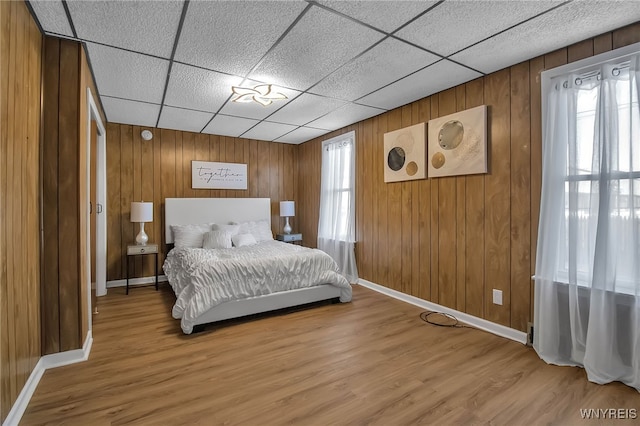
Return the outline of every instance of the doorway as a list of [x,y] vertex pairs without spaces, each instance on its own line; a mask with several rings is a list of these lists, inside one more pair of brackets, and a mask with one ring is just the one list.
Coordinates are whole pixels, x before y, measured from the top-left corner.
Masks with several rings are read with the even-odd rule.
[[106,255],[107,251],[106,240],[107,223],[106,216],[106,131],[92,95],[91,90],[87,87],[87,133],[86,137],[87,149],[87,199],[90,203],[88,211],[89,216],[87,222],[88,229],[86,233],[87,245],[86,267],[89,272],[88,276],[87,289],[89,313],[88,318],[88,329],[92,330],[92,314],[97,307],[98,297],[106,295]]

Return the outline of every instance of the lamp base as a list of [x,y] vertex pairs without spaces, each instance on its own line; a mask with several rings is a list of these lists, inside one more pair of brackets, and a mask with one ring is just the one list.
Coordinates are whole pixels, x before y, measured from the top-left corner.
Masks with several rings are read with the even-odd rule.
[[140,222],[140,231],[136,237],[136,241],[135,239],[137,245],[146,245],[148,241],[148,237],[144,230],[144,222]]
[[290,234],[292,230],[292,229],[289,223],[289,217],[285,217],[285,220],[286,222],[284,227],[283,230],[285,234]]

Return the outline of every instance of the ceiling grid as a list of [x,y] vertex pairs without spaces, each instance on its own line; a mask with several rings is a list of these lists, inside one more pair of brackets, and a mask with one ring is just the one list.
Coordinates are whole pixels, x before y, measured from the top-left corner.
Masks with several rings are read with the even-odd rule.
[[175,55],[176,51],[179,41],[182,30],[185,17],[186,16],[190,0],[185,0],[182,10],[178,27],[177,31],[175,36],[168,69],[161,102],[157,120],[156,121],[156,127],[158,127],[161,118],[164,105],[171,75]]
[[[27,3],[46,34],[84,42],[108,122],[114,122],[297,144],[534,57],[640,20],[639,0],[619,0],[613,8],[609,2],[594,0],[570,1],[563,0],[387,1],[292,0],[287,2],[266,0],[205,1],[165,0],[150,2],[142,0],[121,1],[31,0]],[[287,96],[268,105],[232,102],[231,86],[253,87],[271,83],[274,90]]]

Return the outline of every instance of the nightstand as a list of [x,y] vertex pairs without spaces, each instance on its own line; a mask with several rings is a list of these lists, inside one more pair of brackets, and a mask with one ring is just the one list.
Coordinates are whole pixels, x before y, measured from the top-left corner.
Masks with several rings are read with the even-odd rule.
[[134,256],[141,255],[146,255],[155,254],[155,287],[158,291],[158,244],[148,244],[146,245],[128,245],[127,248],[126,273],[126,293],[128,296],[129,290],[129,259]]
[[300,233],[295,234],[291,233],[293,234],[277,234],[276,237],[277,240],[280,241],[293,244],[297,244],[302,245],[302,234]]

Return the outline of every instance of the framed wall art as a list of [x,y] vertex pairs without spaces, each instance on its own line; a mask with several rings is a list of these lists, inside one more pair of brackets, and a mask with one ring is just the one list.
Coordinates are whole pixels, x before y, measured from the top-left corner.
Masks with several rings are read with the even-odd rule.
[[426,127],[425,122],[408,127],[390,132],[384,134],[384,182],[394,182],[420,179],[424,179],[427,177],[425,144],[426,134]]
[[428,173],[429,177],[457,176],[462,175],[487,173],[487,138],[486,133],[487,109],[484,105],[435,119],[429,120],[428,139]]
[[247,164],[213,162],[192,161],[192,189],[224,189],[247,190]]

